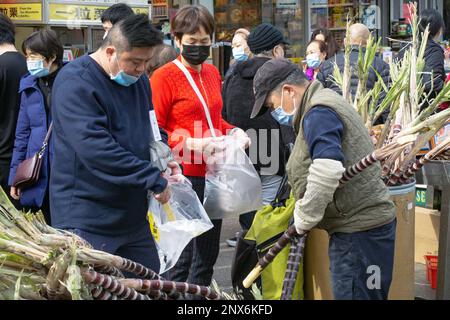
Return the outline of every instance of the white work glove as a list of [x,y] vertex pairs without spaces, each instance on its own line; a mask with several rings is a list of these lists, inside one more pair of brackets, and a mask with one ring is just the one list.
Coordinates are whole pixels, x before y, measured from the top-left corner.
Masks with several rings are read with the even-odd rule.
[[294,212],[294,222],[296,229],[299,234],[303,234],[315,227],[323,218],[327,205],[333,200],[333,196],[339,184],[339,182],[345,170],[341,162],[328,159],[315,159],[310,167],[307,179],[307,184],[305,193],[302,199],[296,201]]

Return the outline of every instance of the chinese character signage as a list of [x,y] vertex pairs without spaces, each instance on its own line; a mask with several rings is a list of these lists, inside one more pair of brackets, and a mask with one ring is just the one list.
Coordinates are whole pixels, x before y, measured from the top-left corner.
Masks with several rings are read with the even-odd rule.
[[42,3],[39,1],[35,1],[31,0],[26,3],[22,3],[26,1],[8,1],[3,1],[0,4],[0,12],[7,16],[16,23],[21,21],[26,22],[40,22],[43,20],[42,7]]
[[[100,18],[102,14],[109,6],[82,5],[61,4],[57,3],[49,3],[49,22],[59,22],[76,21],[81,24],[100,24]],[[149,7],[133,7],[134,12],[138,14],[149,14]]]

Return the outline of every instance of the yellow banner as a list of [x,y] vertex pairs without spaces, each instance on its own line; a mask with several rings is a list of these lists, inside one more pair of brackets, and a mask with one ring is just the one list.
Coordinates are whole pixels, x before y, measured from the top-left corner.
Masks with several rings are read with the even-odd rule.
[[[54,20],[61,21],[71,21],[78,20],[76,21],[96,22],[100,22],[100,18],[102,14],[109,6],[102,6],[80,5],[71,5],[50,3],[49,8],[49,20],[54,21]],[[149,14],[149,8],[132,8],[135,13]]]
[[21,3],[19,4],[0,4],[0,12],[7,16],[14,21],[42,21],[42,3],[33,3],[25,4]]

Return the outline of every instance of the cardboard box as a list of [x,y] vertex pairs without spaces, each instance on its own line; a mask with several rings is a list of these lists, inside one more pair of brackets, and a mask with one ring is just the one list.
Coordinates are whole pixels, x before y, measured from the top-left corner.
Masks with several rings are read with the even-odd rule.
[[440,211],[423,208],[416,207],[416,211],[415,242],[415,262],[425,264],[424,255],[431,253],[436,255],[438,253],[439,239],[440,217]]
[[[415,192],[411,192],[406,195],[395,196],[392,198],[396,206],[397,216],[396,242],[394,264],[393,279],[389,295],[389,300],[413,300],[415,296],[414,292],[415,280],[414,268],[415,246]],[[331,284],[331,278],[329,270],[329,259],[328,254],[329,236],[324,230],[313,229],[308,236],[305,249],[305,268],[304,272],[305,280],[305,299],[310,300],[332,300],[333,296]]]

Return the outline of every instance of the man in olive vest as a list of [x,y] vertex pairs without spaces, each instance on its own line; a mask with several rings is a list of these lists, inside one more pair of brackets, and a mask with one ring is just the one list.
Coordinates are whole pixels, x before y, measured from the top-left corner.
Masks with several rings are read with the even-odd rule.
[[344,99],[332,90],[323,88],[322,84],[317,81],[309,82],[303,72],[286,58],[267,61],[259,70],[254,79],[255,103],[251,117],[255,117],[269,111],[277,121],[293,125],[297,135],[295,145],[287,165],[287,173],[296,201],[294,216],[295,226],[300,235],[316,227],[326,230],[330,235],[329,253],[333,292],[335,299],[387,299],[392,277],[396,222],[394,205],[390,199],[388,190],[381,179],[381,167],[377,164],[369,167],[342,187],[338,187],[344,170],[373,152],[373,145],[360,116]]

